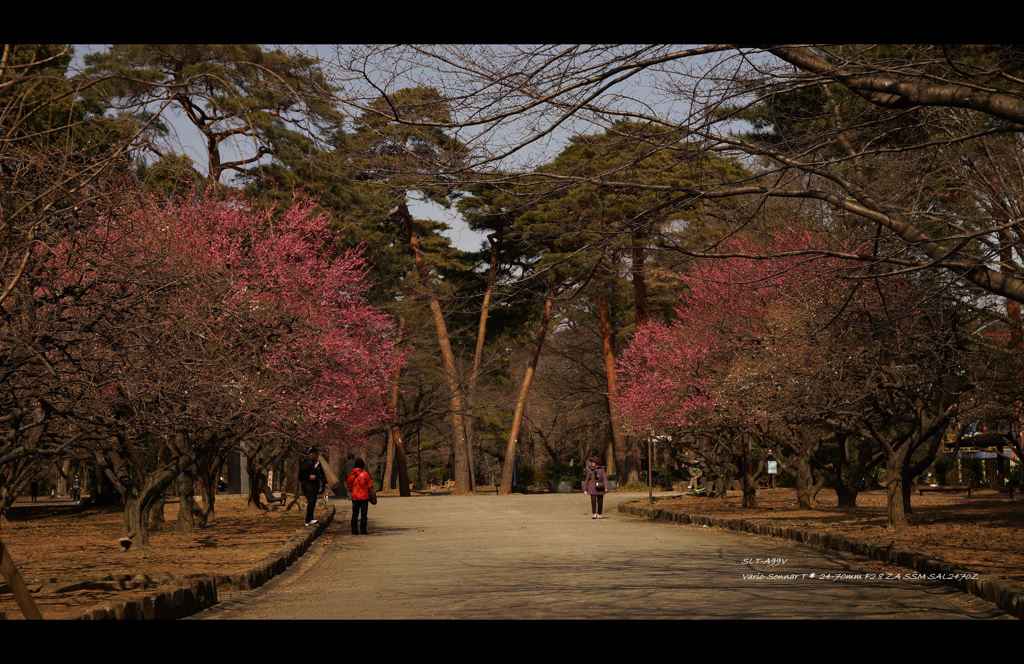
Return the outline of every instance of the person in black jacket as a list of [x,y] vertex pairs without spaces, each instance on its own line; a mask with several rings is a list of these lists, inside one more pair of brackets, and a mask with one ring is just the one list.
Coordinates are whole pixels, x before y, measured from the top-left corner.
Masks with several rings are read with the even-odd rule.
[[599,456],[592,454],[586,462],[583,484],[583,492],[589,495],[591,500],[592,519],[604,519],[603,510],[603,499],[607,490],[608,482],[606,472]]
[[318,458],[319,454],[317,448],[311,447],[306,450],[304,458],[299,467],[299,481],[301,489],[307,501],[305,524],[307,526],[315,525],[319,521],[314,518],[314,514],[317,498],[326,485],[326,477]]

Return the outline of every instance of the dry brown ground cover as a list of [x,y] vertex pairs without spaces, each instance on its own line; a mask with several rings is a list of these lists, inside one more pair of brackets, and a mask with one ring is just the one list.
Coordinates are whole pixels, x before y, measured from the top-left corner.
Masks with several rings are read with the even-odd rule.
[[[174,532],[177,504],[168,504],[165,508],[166,523],[161,531],[152,533],[150,546],[144,549],[133,547],[125,553],[116,541],[124,532],[121,511],[90,509],[78,514],[3,523],[0,535],[22,573],[45,618],[71,618],[101,603],[124,600],[151,594],[189,577],[236,574],[246,571],[262,559],[283,549],[288,539],[303,529],[304,505],[302,501],[289,511],[259,512],[246,506],[242,496],[218,496],[216,516],[209,526],[189,536]],[[0,610],[10,618],[20,618],[21,614],[12,595],[3,588],[0,592]],[[91,587],[68,591],[68,585],[93,581]],[[322,517],[324,509],[321,505],[317,515]]]
[[962,494],[914,494],[912,500],[913,514],[909,515],[910,526],[894,531],[887,528],[885,492],[879,491],[864,492],[858,496],[858,507],[851,511],[838,510],[836,493],[825,489],[818,495],[814,510],[798,510],[794,489],[762,489],[758,491],[758,509],[743,509],[739,492],[730,492],[724,499],[687,496],[659,502],[659,507],[674,508],[687,513],[728,518],[741,518],[754,522],[830,532],[884,546],[889,545],[926,554],[981,574],[995,576],[1018,583],[1024,583],[1024,501],[1019,496],[1014,502],[992,490],[975,491],[970,499]]

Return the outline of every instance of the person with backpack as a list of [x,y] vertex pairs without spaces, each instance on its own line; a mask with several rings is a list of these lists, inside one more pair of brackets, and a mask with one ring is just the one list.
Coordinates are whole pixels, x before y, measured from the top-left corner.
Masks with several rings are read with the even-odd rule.
[[583,491],[590,496],[591,502],[592,519],[603,519],[603,499],[607,490],[608,482],[606,472],[598,456],[595,454],[590,456],[586,464],[585,476],[583,484]]
[[317,524],[318,520],[314,518],[317,498],[327,484],[325,473],[320,463],[318,450],[314,447],[308,447],[305,452],[305,456],[300,463],[298,476],[300,487],[307,501],[305,525],[309,526]]
[[376,495],[371,476],[365,469],[366,465],[362,458],[356,458],[352,470],[346,478],[346,483],[352,503],[351,531],[353,535],[367,535],[368,505],[377,503]]

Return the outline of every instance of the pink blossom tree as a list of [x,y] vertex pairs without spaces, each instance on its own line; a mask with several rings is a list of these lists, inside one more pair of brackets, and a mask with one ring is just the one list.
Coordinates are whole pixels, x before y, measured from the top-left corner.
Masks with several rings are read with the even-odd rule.
[[[247,451],[271,449],[271,455],[252,455],[265,460],[286,453],[296,443],[313,439],[328,426],[351,437],[387,418],[386,400],[389,377],[400,360],[390,319],[365,302],[366,267],[359,251],[338,251],[326,221],[311,201],[299,200],[284,211],[257,210],[243,199],[202,195],[178,201],[143,200],[134,211],[110,215],[103,224],[59,246],[52,260],[63,265],[58,290],[74,285],[79,298],[75,312],[80,321],[102,321],[82,326],[81,340],[71,357],[83,378],[76,403],[77,427],[89,431],[89,451],[125,498],[128,534],[142,545],[147,541],[147,516],[171,483],[182,476],[183,512],[192,515],[190,486],[196,473],[211,485],[228,450],[245,444]],[[206,517],[213,508],[212,490],[205,492]]]
[[[676,309],[673,323],[648,322],[640,327],[618,364],[622,384],[616,397],[628,425],[635,431],[686,430],[694,442],[695,452],[714,467],[725,457],[741,479],[744,506],[753,507],[756,501],[756,481],[763,469],[763,449],[772,446],[769,408],[753,399],[767,376],[750,370],[749,361],[764,348],[771,312],[818,289],[834,265],[798,255],[811,239],[807,233],[794,232],[777,237],[766,247],[746,238],[733,239],[723,251],[738,257],[695,264],[680,280],[686,289]],[[742,257],[766,253],[786,256],[769,261]]]

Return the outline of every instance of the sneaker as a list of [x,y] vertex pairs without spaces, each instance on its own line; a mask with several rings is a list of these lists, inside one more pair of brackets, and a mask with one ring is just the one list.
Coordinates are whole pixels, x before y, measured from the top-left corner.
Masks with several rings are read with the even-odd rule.
[[315,519],[311,521],[306,525],[315,525],[319,523],[320,522],[316,519]]
[[597,514],[593,514],[592,517],[592,519],[597,519],[598,517],[598,515]]

